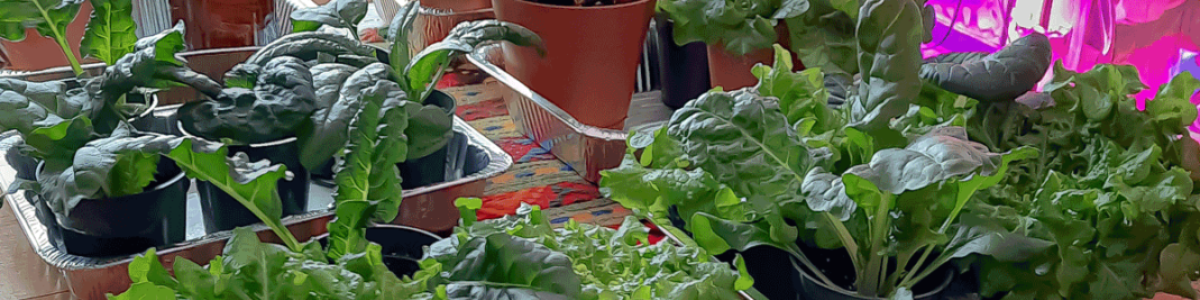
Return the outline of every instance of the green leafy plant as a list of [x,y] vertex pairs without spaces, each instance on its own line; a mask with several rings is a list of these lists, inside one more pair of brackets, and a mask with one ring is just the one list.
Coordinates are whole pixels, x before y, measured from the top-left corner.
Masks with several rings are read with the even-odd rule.
[[1034,145],[1047,151],[1037,159],[1015,164],[1003,185],[987,191],[974,208],[968,210],[992,234],[1022,237],[1028,242],[1004,244],[1013,255],[981,257],[975,264],[987,280],[980,282],[982,295],[1016,299],[1030,298],[1047,299],[1138,299],[1150,297],[1161,291],[1192,298],[1200,297],[1190,285],[1197,277],[1196,251],[1197,231],[1196,189],[1183,160],[1194,153],[1186,152],[1187,128],[1198,114],[1189,100],[1200,82],[1185,72],[1163,86],[1142,112],[1131,96],[1144,88],[1133,66],[1099,65],[1081,74],[1063,68],[1060,62],[1055,67],[1053,80],[1043,88],[1053,103],[1039,106],[991,104],[979,106],[979,117],[970,120],[974,135],[994,149],[1009,149],[1018,145]]
[[[355,96],[362,105],[352,118],[346,156],[338,171],[335,195],[336,218],[328,224],[329,246],[324,250],[316,241],[300,242],[281,223],[282,207],[274,184],[287,173],[282,165],[271,166],[266,162],[236,164],[234,169],[225,168],[226,153],[222,150],[212,154],[172,156],[190,177],[211,182],[241,203],[262,220],[273,233],[282,239],[284,246],[260,243],[254,232],[246,228],[236,229],[222,256],[202,267],[188,260],[176,260],[174,278],[166,274],[153,249],[131,262],[130,275],[134,284],[121,295],[110,295],[110,299],[141,299],[145,297],[192,299],[252,298],[257,299],[402,299],[420,290],[416,285],[403,283],[383,265],[380,246],[365,241],[365,230],[372,220],[390,222],[397,214],[401,198],[400,179],[395,165],[405,157],[406,137],[403,133],[407,123],[406,110],[395,102],[404,101],[398,86],[390,81],[380,81]],[[230,162],[238,162],[240,156],[235,156]]]
[[[69,62],[72,69],[77,76],[83,76],[83,70],[78,59],[71,50],[71,41],[67,40],[66,28],[76,17],[83,0],[4,0],[0,4],[7,9],[0,17],[0,37],[12,41],[24,40],[26,28],[35,28],[41,36],[52,38],[58,43]],[[132,0],[91,0],[93,7],[93,13],[80,48],[82,55],[95,57],[111,65],[119,58],[132,51],[133,43],[137,38],[135,32],[136,26],[132,18]]]
[[645,227],[633,217],[627,218],[618,230],[571,222],[559,229],[554,229],[538,207],[523,205],[516,215],[494,220],[476,222],[472,204],[478,204],[478,199],[461,199],[456,202],[464,217],[454,236],[442,240],[430,247],[421,265],[422,270],[412,277],[412,282],[421,286],[435,299],[622,299],[635,298],[658,299],[739,299],[738,291],[749,289],[753,282],[748,275],[734,271],[725,264],[708,260],[701,249],[667,243],[649,244]]
[[666,13],[672,21],[675,43],[681,45],[697,41],[720,46],[730,53],[737,55],[742,55],[756,50],[770,48],[779,38],[775,30],[775,26],[786,19],[797,17],[810,10],[810,1],[778,0],[765,0],[745,1],[741,0],[715,1],[687,0],[669,0],[657,2],[657,9]]
[[335,0],[319,6],[301,9],[292,12],[291,16],[293,27],[293,32],[303,32],[316,31],[323,25],[330,26],[336,28],[344,28],[349,29],[354,38],[358,40],[357,26],[364,17],[367,12],[368,5],[367,1],[361,0]]
[[[136,133],[127,122],[128,114],[123,100],[126,94],[135,89],[179,85],[195,72],[179,65],[168,63],[182,47],[181,33],[173,29],[158,35],[142,39],[131,52],[106,69],[102,76],[89,79],[83,87],[69,88],[62,82],[47,82],[37,83],[14,80],[0,80],[0,90],[7,96],[0,99],[0,107],[6,108],[0,114],[0,131],[15,129],[23,138],[24,144],[17,147],[21,152],[42,162],[42,169],[38,170],[37,182],[16,182],[9,190],[24,189],[36,191],[56,214],[66,217],[82,199],[103,199],[141,193],[153,181],[159,158],[181,141]],[[86,232],[86,227],[73,229]]]

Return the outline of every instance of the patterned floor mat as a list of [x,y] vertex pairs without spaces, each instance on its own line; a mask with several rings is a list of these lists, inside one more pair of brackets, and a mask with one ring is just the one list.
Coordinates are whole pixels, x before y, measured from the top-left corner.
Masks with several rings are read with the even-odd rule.
[[541,206],[554,224],[561,225],[572,219],[582,223],[589,223],[604,226],[619,226],[623,219],[632,212],[614,202],[602,198],[597,187],[586,181],[569,167],[558,160],[546,149],[542,148],[518,130],[509,114],[503,98],[505,91],[498,85],[488,81],[453,87],[452,86],[467,83],[451,75],[441,82],[439,89],[454,97],[458,104],[458,115],[513,157],[514,165],[509,171],[488,180],[483,206],[477,215],[482,219],[491,219],[514,213],[522,202]]

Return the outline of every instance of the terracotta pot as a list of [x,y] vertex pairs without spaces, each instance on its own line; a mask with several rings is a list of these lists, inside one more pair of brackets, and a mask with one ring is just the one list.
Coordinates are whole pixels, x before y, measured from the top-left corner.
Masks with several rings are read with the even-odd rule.
[[619,128],[623,126],[636,85],[636,72],[655,1],[643,0],[625,4],[589,7],[555,6],[520,0],[492,0],[498,19],[527,27],[536,33],[545,41],[547,52],[545,57],[541,57],[534,48],[514,46],[506,42],[503,47],[506,71],[586,125],[607,128]]
[[[26,32],[26,38],[18,43],[0,39],[0,68],[24,71],[33,71],[62,66],[68,66],[69,62],[61,49],[52,37],[43,37],[34,28],[28,28]],[[92,11],[91,3],[84,0],[76,17],[67,27],[67,42],[76,58],[81,58],[79,47]],[[97,59],[80,60],[80,64],[98,62]]]
[[490,8],[494,6],[491,0],[421,0],[419,4],[423,7],[454,12],[467,12]]
[[[758,79],[751,73],[751,69],[758,64],[772,65],[774,61],[774,48],[759,49],[743,55],[736,55],[726,51],[724,45],[718,44],[709,44],[707,50],[711,87],[721,87],[727,91],[757,85]],[[780,22],[775,28],[778,38],[777,43],[790,50],[790,39],[786,24]],[[803,70],[805,66],[793,55],[794,70]]]
[[177,22],[182,19],[186,25],[185,38],[189,50],[253,46],[257,44],[257,36],[268,26],[266,17],[274,14],[275,8],[274,0],[206,0],[202,1],[186,0],[170,0],[172,21]]

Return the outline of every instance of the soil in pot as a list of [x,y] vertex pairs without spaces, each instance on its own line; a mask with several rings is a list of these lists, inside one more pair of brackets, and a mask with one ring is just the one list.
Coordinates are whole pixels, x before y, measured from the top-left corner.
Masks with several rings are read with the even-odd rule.
[[94,257],[104,257],[140,253],[148,248],[172,244],[184,241],[186,237],[186,195],[191,182],[179,168],[170,159],[160,159],[155,179],[143,193],[106,199],[86,199],[79,202],[68,215],[56,220],[61,227],[62,243],[68,253],[75,255]]
[[[411,276],[420,270],[419,262],[424,254],[424,248],[433,244],[442,238],[427,231],[405,226],[393,225],[375,225],[366,230],[366,239],[380,245],[382,249],[382,259],[386,267],[398,277]],[[328,236],[323,236],[318,239],[322,246],[327,246]]]
[[696,42],[681,46],[675,44],[673,36],[673,22],[663,14],[655,16],[655,26],[657,37],[659,75],[663,103],[672,109],[678,109],[691,100],[696,98],[711,88],[708,67],[707,49],[704,43]]
[[[720,44],[708,44],[707,49],[707,57],[711,87],[721,87],[725,90],[729,91],[756,85],[759,81],[750,71],[756,64],[772,65],[774,61],[774,52],[773,48],[758,49],[742,55],[733,54],[725,50],[725,46]],[[790,40],[786,24],[781,21],[775,28],[778,38],[777,43],[790,50]],[[793,55],[793,63],[796,70],[803,70],[804,66]]]
[[[269,143],[246,145],[228,145],[228,154],[244,153],[253,161],[267,159],[273,163],[285,165],[292,176],[291,180],[282,179],[277,182],[277,190],[282,201],[282,216],[286,217],[307,212],[310,175],[301,165],[297,156],[299,150],[295,137]],[[208,233],[227,230],[260,222],[256,216],[231,196],[210,183],[197,181],[197,190],[200,196],[205,226]]]
[[[402,185],[403,189],[411,189],[447,181],[448,155],[451,147],[465,148],[468,144],[452,142],[431,154],[423,157],[408,160],[398,165],[402,179]],[[451,96],[435,89],[425,101],[425,105],[434,105],[440,108],[453,119],[456,109],[456,102]],[[465,149],[458,149],[464,152]]]
[[641,0],[628,3],[585,7],[545,4],[522,0],[492,0],[497,19],[521,25],[538,34],[545,41],[546,51],[544,58],[535,48],[515,46],[509,43],[503,45],[504,59],[507,72],[584,124],[604,128],[621,128],[627,115],[636,83],[636,73],[655,1]]

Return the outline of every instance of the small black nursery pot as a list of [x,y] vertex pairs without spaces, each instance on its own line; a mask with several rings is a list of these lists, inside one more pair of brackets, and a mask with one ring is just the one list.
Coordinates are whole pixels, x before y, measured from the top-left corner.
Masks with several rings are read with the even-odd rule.
[[[303,168],[297,155],[299,151],[297,139],[293,137],[267,143],[243,145],[227,145],[227,155],[232,156],[243,152],[251,161],[268,160],[275,164],[283,164],[292,175],[290,180],[281,178],[277,183],[277,191],[280,197],[282,206],[282,217],[286,217],[307,212],[309,191],[310,176],[307,170]],[[259,218],[238,201],[211,183],[198,180],[197,185],[197,191],[200,196],[205,226],[207,232],[223,231],[260,222]],[[185,135],[190,136],[180,125],[178,129]]]
[[[818,266],[825,275],[836,284],[842,285],[839,289],[832,288],[819,280],[807,271],[801,272],[792,272],[793,288],[803,292],[803,300],[875,300],[886,299],[881,297],[866,297],[847,291],[853,283],[855,270],[850,267],[848,261],[841,261],[844,267],[824,267]],[[954,278],[954,272],[952,268],[944,266],[913,286],[914,300],[939,300],[946,299],[944,293],[950,286]],[[792,264],[794,269],[799,270],[801,265],[793,259]],[[809,257],[819,258],[822,256],[813,256]],[[820,265],[817,261],[813,263]]]
[[[456,143],[452,142],[429,155],[403,162],[398,165],[403,181],[401,186],[405,189],[411,189],[447,181],[448,155],[451,147],[465,148],[467,143]],[[456,108],[456,100],[449,95],[434,89],[423,104],[434,105],[440,108],[453,120]]]
[[[406,226],[377,224],[366,230],[366,239],[381,246],[382,259],[386,267],[398,277],[411,276],[420,270],[419,262],[423,257],[425,247],[433,244],[442,238],[430,232]],[[319,241],[323,246],[327,246],[328,235],[320,237]]]
[[708,62],[706,44],[699,42],[693,42],[679,47],[674,41],[673,34],[673,22],[663,14],[659,14],[655,18],[658,71],[663,103],[670,108],[677,109],[710,89]]
[[160,159],[154,181],[149,185],[143,193],[104,199],[86,199],[81,201],[65,216],[58,216],[57,221],[61,228],[62,242],[68,253],[75,255],[94,257],[103,257],[133,254],[144,251],[148,248],[172,244],[184,241],[186,237],[186,194],[191,182],[172,160]]

